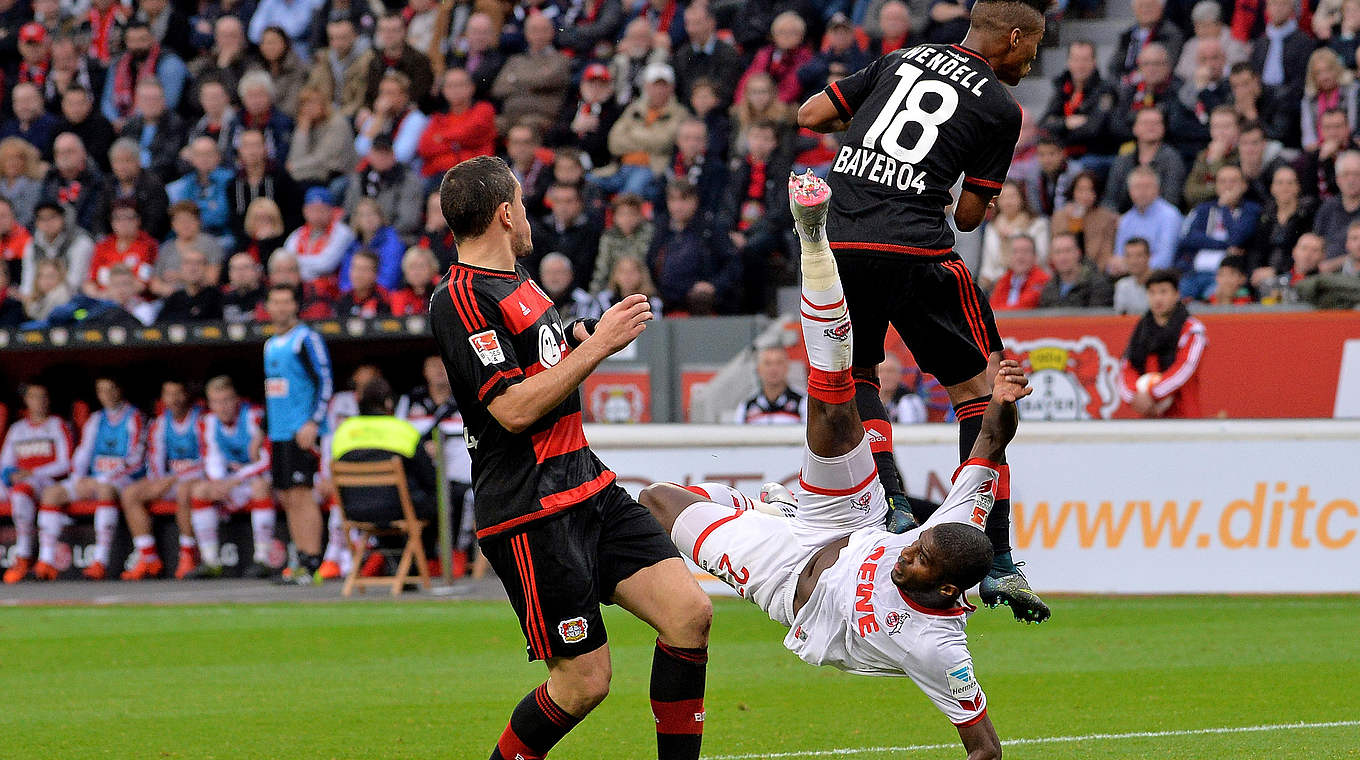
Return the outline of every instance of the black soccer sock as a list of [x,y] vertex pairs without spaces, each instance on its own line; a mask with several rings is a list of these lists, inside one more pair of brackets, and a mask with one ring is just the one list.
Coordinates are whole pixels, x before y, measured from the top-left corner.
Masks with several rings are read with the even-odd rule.
[[700,753],[705,714],[704,701],[707,656],[707,648],[688,649],[669,646],[657,638],[654,654],[650,690],[652,710],[656,721],[658,760],[698,760]]
[[[1009,475],[1003,453],[1002,461],[995,463],[1003,466],[1002,483],[998,489],[998,495],[989,515],[985,531],[991,541],[996,555],[1010,552],[1010,518]],[[960,462],[966,462],[971,456],[973,447],[981,432],[984,415],[992,396],[988,395],[961,402],[954,407],[959,426]]]
[[515,760],[520,757],[526,760],[539,760],[545,757],[551,748],[581,721],[553,702],[544,683],[523,698],[513,711],[509,722],[489,760]]
[[299,565],[310,573],[314,573],[318,571],[322,563],[322,559],[321,555],[316,555],[298,551],[298,557]]
[[874,370],[867,371],[856,368],[852,372],[855,384],[855,400],[857,409],[869,439],[870,448],[876,464],[880,481],[887,497],[903,496],[905,492],[903,482],[893,454],[892,430],[887,411],[879,395],[879,386]]

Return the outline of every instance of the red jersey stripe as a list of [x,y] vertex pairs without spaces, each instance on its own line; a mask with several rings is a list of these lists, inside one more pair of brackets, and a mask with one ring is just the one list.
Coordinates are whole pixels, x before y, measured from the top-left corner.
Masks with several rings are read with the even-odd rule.
[[704,703],[702,698],[671,702],[665,702],[653,700],[651,704],[656,723],[656,732],[661,735],[702,735],[704,726]]
[[506,325],[512,333],[518,335],[534,325],[544,313],[552,306],[552,302],[536,287],[530,282],[526,281],[498,303]]
[[800,476],[800,486],[809,492],[820,495],[833,496],[846,496],[857,493],[863,490],[879,476],[876,467],[873,472],[865,479],[860,483],[853,487],[845,489],[830,489],[812,485],[808,483]]
[[979,186],[998,190],[1002,187],[1002,183],[975,177],[965,176],[964,181],[965,184],[974,184]]
[[549,458],[573,452],[588,446],[583,430],[581,413],[577,412],[562,417],[548,430],[537,433],[532,436],[533,447],[539,464],[543,464]]
[[853,115],[853,110],[849,107],[848,103],[841,92],[837,83],[834,82],[830,84],[830,89],[846,113]]
[[508,371],[499,371],[492,376],[478,391],[478,399],[482,401],[500,379],[508,380],[522,376],[523,372],[518,368],[514,368]]
[[937,256],[951,253],[952,248],[936,249],[930,249],[882,243],[860,242],[832,242],[829,247],[833,250],[866,250],[924,256]]
[[594,479],[570,489],[543,497],[540,502],[545,509],[574,505],[589,498],[602,490],[614,481],[616,476],[612,471],[606,470]]
[[692,558],[697,560],[700,555],[701,547],[711,533],[723,525],[741,516],[744,511],[737,510],[732,515],[719,519],[712,523],[702,531],[696,539],[692,553]]

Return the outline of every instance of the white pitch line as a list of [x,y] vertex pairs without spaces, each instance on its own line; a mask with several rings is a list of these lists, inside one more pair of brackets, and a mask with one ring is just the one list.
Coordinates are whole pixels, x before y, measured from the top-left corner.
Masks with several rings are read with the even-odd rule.
[[[1071,743],[1100,740],[1115,740],[1221,734],[1250,733],[1360,726],[1360,720],[1326,722],[1271,724],[1241,727],[1228,727],[1119,733],[1098,733],[1079,735],[1011,739],[1000,742],[1004,746],[1012,746]],[[872,753],[922,751],[959,748],[958,743],[940,743],[903,746],[891,746],[747,754],[708,756],[707,760],[772,760],[778,758],[803,758],[848,756]]]

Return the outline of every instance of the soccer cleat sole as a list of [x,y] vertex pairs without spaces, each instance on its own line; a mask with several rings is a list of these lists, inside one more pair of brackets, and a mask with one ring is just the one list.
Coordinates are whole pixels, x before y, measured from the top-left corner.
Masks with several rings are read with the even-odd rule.
[[1004,606],[1009,607],[1016,620],[1026,623],[1043,623],[1051,617],[1051,611],[1047,604],[1030,588],[1021,575],[1005,575],[999,579],[985,578],[979,590],[980,601],[989,608]]
[[799,235],[808,240],[814,240],[820,238],[825,227],[831,193],[829,185],[809,170],[804,175],[790,174],[788,193],[791,212],[794,218]]

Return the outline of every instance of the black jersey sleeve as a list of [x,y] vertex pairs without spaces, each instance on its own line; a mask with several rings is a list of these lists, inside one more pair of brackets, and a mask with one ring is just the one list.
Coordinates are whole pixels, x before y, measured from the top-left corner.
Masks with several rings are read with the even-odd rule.
[[432,300],[430,312],[431,327],[452,382],[471,390],[480,402],[487,403],[510,386],[523,381],[524,373],[518,362],[510,331],[502,324],[500,312],[481,309],[471,288],[454,287],[441,290]]
[[995,138],[982,141],[982,147],[966,165],[962,188],[981,196],[988,197],[997,195],[1008,174],[1021,127],[1022,116],[1017,105],[1013,112],[983,127]]
[[900,55],[895,51],[881,57],[861,70],[828,85],[823,90],[828,96],[843,120],[849,121],[855,113],[873,91],[882,73],[891,61],[900,59]]

